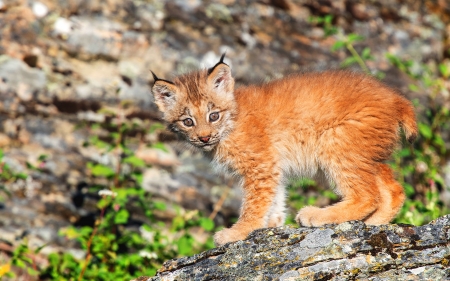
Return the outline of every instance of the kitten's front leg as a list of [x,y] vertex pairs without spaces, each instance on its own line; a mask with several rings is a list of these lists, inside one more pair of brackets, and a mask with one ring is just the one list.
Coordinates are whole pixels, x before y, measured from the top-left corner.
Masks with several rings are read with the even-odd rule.
[[244,196],[242,204],[240,218],[232,227],[221,230],[214,235],[214,241],[217,246],[227,243],[245,239],[250,232],[256,229],[267,227],[267,215],[275,198],[279,175],[276,173],[265,173],[256,167],[257,168],[252,169],[252,174],[247,174],[244,179]]
[[234,241],[244,240],[251,231],[252,230],[244,231],[240,228],[235,228],[233,224],[233,227],[229,228],[226,228],[222,230],[217,232],[214,236],[214,241],[216,246],[220,246],[225,244],[229,242],[236,242]]

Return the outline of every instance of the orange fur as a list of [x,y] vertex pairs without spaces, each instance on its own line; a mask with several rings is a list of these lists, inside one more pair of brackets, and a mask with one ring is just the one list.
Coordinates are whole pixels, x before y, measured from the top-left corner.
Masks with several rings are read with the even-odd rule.
[[[391,169],[383,162],[389,158],[399,138],[399,127],[403,128],[408,139],[412,141],[418,133],[412,104],[392,89],[369,76],[347,71],[331,71],[293,75],[261,85],[244,86],[234,90],[234,83],[229,67],[221,61],[213,68],[190,73],[177,78],[172,82],[156,79],[153,89],[155,100],[171,129],[185,138],[190,144],[207,152],[218,166],[223,166],[241,177],[244,194],[240,218],[231,228],[222,230],[214,236],[217,245],[243,239],[253,230],[264,227],[282,225],[285,219],[284,194],[284,180],[289,176],[304,176],[335,184],[336,192],[342,197],[342,201],[326,208],[306,207],[300,210],[296,218],[297,222],[305,226],[316,226],[353,220],[364,220],[369,224],[386,224],[395,216],[402,205],[405,197],[402,188],[394,179]],[[212,121],[209,116],[216,111],[220,116],[218,120]],[[189,118],[194,123],[187,127],[184,122]]]

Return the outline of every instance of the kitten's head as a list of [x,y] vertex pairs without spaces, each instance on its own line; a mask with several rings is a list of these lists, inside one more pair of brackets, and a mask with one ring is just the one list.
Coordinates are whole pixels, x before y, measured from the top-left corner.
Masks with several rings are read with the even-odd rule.
[[234,97],[234,80],[231,75],[231,71],[228,65],[223,62],[224,54],[220,60],[214,67],[189,73],[177,77],[172,81],[160,79],[154,74],[153,75],[155,81],[152,90],[157,106],[164,115],[164,120],[168,122],[171,130],[182,136],[191,144],[195,147],[208,151],[213,150],[221,140],[222,140],[230,133],[234,126],[234,118],[237,112],[237,109]]

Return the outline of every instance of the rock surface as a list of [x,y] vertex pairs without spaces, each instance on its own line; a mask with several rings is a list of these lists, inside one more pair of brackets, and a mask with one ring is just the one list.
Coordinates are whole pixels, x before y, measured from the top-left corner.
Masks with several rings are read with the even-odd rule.
[[367,226],[359,221],[355,221],[317,228],[295,228],[291,226],[263,229],[252,232],[246,240],[228,244],[190,257],[167,261],[154,277],[139,277],[138,281],[201,280],[279,280],[283,281],[318,280],[355,280],[360,279],[377,281],[386,280],[450,280],[450,214],[423,226],[395,225]]

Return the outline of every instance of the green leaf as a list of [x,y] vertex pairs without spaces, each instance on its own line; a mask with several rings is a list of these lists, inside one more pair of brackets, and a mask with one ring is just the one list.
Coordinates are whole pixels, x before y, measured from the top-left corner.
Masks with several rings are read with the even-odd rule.
[[419,89],[417,85],[413,84],[409,84],[408,86],[410,90],[414,92],[418,92]]
[[153,202],[153,207],[154,205],[155,209],[160,210],[166,210],[166,204],[162,202],[158,201],[154,201],[156,202]]
[[111,202],[111,198],[107,197],[106,198],[102,198],[97,202],[97,206],[99,209],[103,209],[107,207]]
[[74,229],[74,231],[78,231],[79,235],[81,235],[83,237],[88,238],[91,234],[93,230],[93,228],[89,226],[85,226],[78,230],[76,229]]
[[179,255],[183,256],[191,254],[192,250],[193,242],[193,238],[189,236],[182,236],[177,242],[178,249]]
[[27,273],[32,276],[37,276],[39,273],[40,272],[36,270],[31,267],[28,267],[27,269]]
[[151,146],[153,148],[159,149],[165,152],[168,152],[168,150],[163,143],[159,142],[156,143]]
[[90,126],[91,130],[94,130],[101,129],[101,125],[99,123],[95,123]]
[[166,127],[163,124],[159,123],[155,123],[151,125],[148,132],[150,133],[150,134],[155,132],[155,131],[160,129],[164,129]]
[[347,38],[347,42],[351,44],[352,43],[356,41],[359,41],[364,40],[364,37],[360,35],[352,33],[350,34],[349,34]]
[[434,143],[439,147],[440,147],[441,152],[442,154],[445,153],[446,149],[446,145],[444,140],[443,139],[440,134],[435,134],[434,139]]
[[104,148],[108,148],[110,145],[107,143],[99,139],[98,136],[95,136],[91,137],[89,141],[91,141],[89,142],[98,148],[102,149]]
[[413,186],[407,183],[404,183],[404,189],[407,196],[408,197],[410,197],[414,195],[415,194],[415,190]]
[[119,203],[121,206],[125,206],[126,202],[128,201],[128,197],[135,194],[135,190],[131,188],[130,189],[126,188],[127,189],[121,188],[123,189],[115,189],[114,192],[116,192],[115,203]]
[[319,24],[324,22],[324,18],[323,17],[315,16],[310,16],[308,19],[309,22],[315,24]]
[[346,67],[351,65],[357,63],[357,59],[354,57],[349,57],[345,59],[341,64],[342,67]]
[[200,218],[200,225],[204,230],[208,231],[212,231],[214,228],[214,221],[208,218],[204,217]]
[[371,53],[371,49],[369,47],[365,47],[362,52],[361,57],[366,60],[372,59]]
[[385,56],[391,63],[395,61],[399,61],[400,59],[395,55],[390,53],[386,53]]
[[338,42],[335,42],[331,48],[332,51],[335,51],[341,49],[345,46],[345,42],[341,41],[336,41]]
[[402,148],[398,153],[399,156],[403,158],[411,155],[411,153],[409,148]]
[[315,204],[317,200],[317,198],[313,196],[311,196],[307,198],[307,205],[315,205]]
[[330,26],[326,26],[324,27],[325,35],[325,36],[329,36],[337,33],[338,31],[336,27]]
[[174,218],[172,222],[172,230],[177,231],[175,230],[183,229],[185,225],[185,221],[182,217],[178,216]]
[[127,163],[133,165],[135,167],[145,167],[145,163],[142,159],[137,157],[134,155],[130,156],[129,156],[124,159],[123,160],[124,163]]
[[157,269],[156,268],[152,268],[148,269],[148,267],[145,272],[145,276],[153,276],[157,273]]
[[132,175],[132,176],[137,183],[138,185],[142,185],[143,179],[144,177],[142,173],[140,173],[134,172]]
[[54,253],[50,253],[52,254],[49,254],[48,259],[49,263],[54,266],[56,266],[60,263],[60,259],[58,254]]
[[129,214],[129,212],[125,209],[120,209],[116,214],[115,219],[114,217],[114,222],[117,224],[124,224],[128,222]]
[[145,216],[150,219],[153,220],[154,219],[153,214],[154,213],[150,210],[146,210],[145,212]]
[[415,99],[412,99],[413,106],[417,108],[421,106],[420,100],[417,98],[413,98]]
[[20,268],[25,268],[26,264],[21,260],[15,260],[13,263],[14,265]]
[[1,148],[0,150],[0,160],[3,158],[4,154],[3,150]]
[[95,164],[91,169],[91,172],[93,176],[101,176],[109,178],[115,175],[115,171],[111,168],[107,166],[99,164]]
[[333,19],[333,15],[327,14],[329,15],[325,15],[323,19],[324,23],[331,24]]
[[427,139],[431,139],[433,135],[431,128],[431,127],[423,123],[419,123],[418,126],[420,134]]
[[38,158],[39,161],[45,161],[48,157],[49,156],[45,154],[41,154]]
[[338,198],[339,197],[335,194],[337,193],[335,193],[330,190],[324,190],[323,193],[324,196],[332,200],[337,200]]
[[47,246],[48,246],[48,243],[46,243],[42,245],[35,249],[34,252],[36,254],[40,252],[41,250]]
[[377,79],[378,78],[379,80],[383,80],[385,78],[386,74],[384,72],[380,71],[376,71],[375,75]]
[[15,176],[19,179],[23,179],[24,180],[28,178],[27,174],[26,174],[22,172],[16,175]]
[[445,64],[441,63],[440,65],[439,63],[439,69],[443,77],[448,78],[450,75],[450,69]]
[[111,131],[110,136],[116,141],[119,139],[120,135],[118,132],[112,132]]

